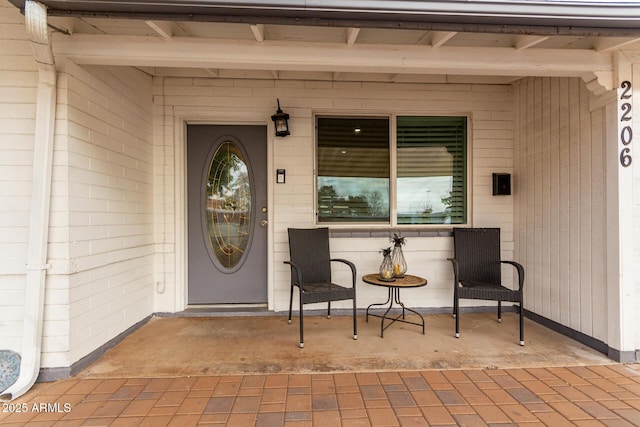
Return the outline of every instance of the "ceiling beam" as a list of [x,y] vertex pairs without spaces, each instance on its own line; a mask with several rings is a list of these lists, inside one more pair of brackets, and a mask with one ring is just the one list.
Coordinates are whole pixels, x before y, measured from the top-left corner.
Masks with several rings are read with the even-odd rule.
[[431,34],[431,47],[438,48],[442,46],[457,34],[457,32],[450,32],[436,31],[432,31]]
[[151,28],[165,40],[171,40],[173,37],[173,23],[165,21],[145,21],[146,24]]
[[550,37],[545,36],[521,35],[523,36],[517,36],[515,41],[514,46],[517,50],[522,50],[530,48],[548,39]]
[[348,28],[347,31],[347,45],[351,46],[355,44],[356,41],[360,31],[360,28]]
[[431,33],[429,32],[424,32],[424,34],[414,43],[417,45],[421,45],[430,44],[431,37]]
[[254,25],[250,25],[251,30],[257,42],[264,42],[265,38],[264,28],[265,28],[264,24],[256,24]]
[[594,49],[598,51],[612,51],[621,48],[625,46],[636,42],[640,42],[640,38],[623,38],[619,37],[617,38],[601,38],[597,40],[594,44]]
[[56,56],[67,57],[80,64],[87,64],[228,69],[310,71],[435,74],[469,74],[471,70],[476,75],[537,76],[581,76],[591,72],[609,73],[613,71],[611,54],[607,52],[597,52],[591,49],[529,49],[516,52],[513,48],[444,46],[436,49],[426,46],[371,45],[359,43],[351,47],[343,43],[320,43],[289,41],[266,41],[259,45],[252,41],[174,37],[170,44],[152,38],[136,36],[115,36],[77,34],[70,36],[54,34],[53,48]]

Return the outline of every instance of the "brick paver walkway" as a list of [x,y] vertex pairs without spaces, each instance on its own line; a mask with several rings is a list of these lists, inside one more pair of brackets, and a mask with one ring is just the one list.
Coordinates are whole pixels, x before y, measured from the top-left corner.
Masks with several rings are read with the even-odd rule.
[[256,426],[452,426],[504,426],[511,425],[534,426],[640,426],[640,365],[611,364],[603,366],[468,370],[458,370],[323,374],[290,374],[161,378],[70,379],[47,384],[38,384],[25,396],[10,403],[1,403],[0,424],[20,426],[184,426],[201,425]]

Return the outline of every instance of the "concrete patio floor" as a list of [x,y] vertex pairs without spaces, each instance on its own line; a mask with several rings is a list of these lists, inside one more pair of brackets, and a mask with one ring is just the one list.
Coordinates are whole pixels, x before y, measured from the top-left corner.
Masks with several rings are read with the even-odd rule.
[[525,346],[518,345],[518,316],[512,312],[503,314],[503,323],[497,323],[495,313],[462,314],[461,319],[461,338],[454,338],[454,320],[450,314],[425,314],[426,328],[424,336],[419,326],[395,322],[380,338],[380,318],[370,317],[367,323],[363,315],[358,317],[358,340],[353,340],[352,317],[340,315],[328,319],[323,315],[305,316],[305,348],[298,348],[299,325],[296,316],[289,325],[285,316],[238,316],[154,318],[104,355],[101,359],[79,375],[84,378],[177,376],[288,373],[368,372],[375,371],[434,369],[538,367],[608,364],[612,361],[602,354],[525,318]]
[[350,317],[306,317],[305,349],[297,348],[298,324],[288,325],[285,316],[240,316],[155,318],[126,338],[77,376],[57,382],[36,384],[30,392],[10,404],[2,403],[1,425],[56,426],[106,425],[113,426],[216,425],[239,426],[472,426],[501,425],[547,426],[580,425],[640,426],[640,364],[617,364],[601,354],[528,320],[525,324],[525,347],[517,345],[517,319],[514,313],[505,313],[503,324],[496,323],[494,314],[465,314],[461,319],[461,339],[453,339],[453,320],[450,315],[426,315],[426,335],[415,325],[393,324],[381,339],[379,318],[359,319],[359,340],[352,340]]

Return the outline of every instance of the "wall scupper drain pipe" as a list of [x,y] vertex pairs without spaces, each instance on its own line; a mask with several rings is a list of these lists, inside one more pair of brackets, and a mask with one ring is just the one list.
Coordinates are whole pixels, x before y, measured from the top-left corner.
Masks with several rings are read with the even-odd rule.
[[35,140],[33,154],[33,173],[28,252],[23,323],[21,362],[19,376],[15,383],[0,396],[0,400],[12,400],[26,393],[34,384],[39,374],[41,358],[46,271],[50,266],[46,264],[47,258],[53,148],[56,102],[56,71],[50,37],[47,25],[47,11],[45,6],[32,0],[27,0],[25,4],[25,22],[30,41],[38,67],[38,81],[35,123]]

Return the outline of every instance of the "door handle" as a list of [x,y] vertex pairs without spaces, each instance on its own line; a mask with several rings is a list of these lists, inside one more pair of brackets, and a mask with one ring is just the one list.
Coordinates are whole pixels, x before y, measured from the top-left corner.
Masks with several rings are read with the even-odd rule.
[[263,227],[267,226],[268,222],[267,220],[262,220],[260,224]]

